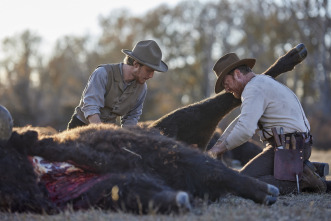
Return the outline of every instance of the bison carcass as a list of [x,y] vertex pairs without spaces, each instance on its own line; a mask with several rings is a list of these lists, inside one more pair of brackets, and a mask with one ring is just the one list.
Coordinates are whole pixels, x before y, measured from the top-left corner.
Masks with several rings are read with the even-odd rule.
[[[1,164],[10,164],[20,177],[31,176],[23,183],[17,183],[17,178],[5,175],[14,171],[3,171],[2,184],[15,183],[16,193],[12,191],[11,197],[15,199],[17,211],[37,211],[40,204],[39,210],[54,211],[54,209],[66,209],[69,205],[76,209],[84,209],[94,207],[105,209],[121,210],[139,213],[146,213],[152,210],[160,212],[178,211],[182,209],[190,209],[190,199],[207,197],[211,200],[216,200],[225,193],[231,193],[260,203],[269,205],[275,202],[279,193],[277,188],[273,186],[250,177],[241,175],[237,172],[228,168],[219,161],[213,159],[197,150],[191,148],[185,144],[151,131],[135,127],[125,129],[110,125],[91,125],[79,128],[49,136],[38,136],[37,131],[27,130],[21,133],[13,132],[8,142],[2,143],[1,149],[11,150],[13,154],[24,161],[26,166],[15,167],[16,161],[0,161]],[[29,195],[19,194],[25,191],[43,193],[40,189],[47,190],[43,197],[34,200],[34,209],[32,210],[29,204],[24,203]],[[52,164],[43,171],[37,171],[38,177],[33,174],[32,170],[41,168],[39,163],[28,161],[29,156],[39,156],[43,164]],[[2,210],[13,209],[12,205],[1,205]],[[64,167],[56,166],[59,162],[75,166]],[[36,186],[42,186],[47,188],[34,189]],[[42,206],[44,201],[48,202],[47,206]],[[30,173],[23,173],[26,169]],[[29,185],[34,186],[32,190]]]

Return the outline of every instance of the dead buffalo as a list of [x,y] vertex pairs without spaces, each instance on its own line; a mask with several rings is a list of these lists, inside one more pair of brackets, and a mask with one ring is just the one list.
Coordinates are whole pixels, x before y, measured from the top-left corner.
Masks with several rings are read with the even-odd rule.
[[250,177],[241,175],[225,166],[219,161],[213,159],[197,150],[191,148],[180,142],[148,130],[135,127],[125,129],[110,125],[91,125],[48,136],[39,136],[35,130],[26,130],[21,133],[13,132],[9,140],[1,143],[1,151],[6,150],[6,158],[11,157],[12,160],[0,161],[2,169],[5,165],[8,170],[2,171],[1,184],[1,190],[11,188],[11,191],[4,196],[0,195],[0,202],[11,202],[6,204],[1,204],[1,210],[44,212],[52,212],[66,208],[70,205],[75,209],[84,209],[94,207],[107,209],[128,211],[138,213],[146,213],[152,210],[164,213],[172,211],[189,210],[191,206],[190,201],[195,198],[208,198],[214,201],[226,193],[231,193],[260,203],[269,205],[275,202],[279,193],[277,188],[273,186]]

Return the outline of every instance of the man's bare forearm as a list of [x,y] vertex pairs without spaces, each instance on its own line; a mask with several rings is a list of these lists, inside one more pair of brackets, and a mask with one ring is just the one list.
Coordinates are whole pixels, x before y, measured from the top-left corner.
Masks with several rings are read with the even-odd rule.
[[101,123],[101,118],[100,120],[99,114],[96,114],[88,116],[88,118],[87,118],[90,124],[95,123],[93,124],[97,124]]

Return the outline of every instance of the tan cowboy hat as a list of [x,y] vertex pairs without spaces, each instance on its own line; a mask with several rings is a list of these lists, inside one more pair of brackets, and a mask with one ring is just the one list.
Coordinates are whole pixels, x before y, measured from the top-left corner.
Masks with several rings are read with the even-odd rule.
[[229,53],[220,58],[215,64],[213,68],[213,70],[218,78],[215,85],[215,93],[218,93],[225,89],[222,83],[225,76],[231,71],[237,67],[241,66],[242,65],[246,65],[251,68],[253,68],[255,64],[256,60],[256,59],[251,58],[243,59],[240,60],[236,54],[234,53]]
[[121,51],[125,54],[131,57],[140,63],[160,72],[165,72],[168,70],[168,66],[161,60],[162,58],[162,54],[161,50],[158,45],[154,40],[145,40],[143,41],[139,41],[134,47],[132,51],[131,51],[127,49],[122,49]]

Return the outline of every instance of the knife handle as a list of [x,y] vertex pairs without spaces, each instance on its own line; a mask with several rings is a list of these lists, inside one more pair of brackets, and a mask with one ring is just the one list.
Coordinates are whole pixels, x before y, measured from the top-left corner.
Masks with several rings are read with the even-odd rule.
[[285,149],[290,149],[290,144],[291,138],[292,137],[286,136],[286,140]]
[[294,135],[292,133],[291,138],[291,143],[292,149],[296,149],[296,139]]
[[281,144],[278,133],[277,132],[276,128],[271,128],[274,138],[275,142],[276,142],[276,146],[279,147],[281,146]]
[[280,138],[281,144],[284,148],[286,145],[285,135],[284,132],[283,127],[280,127],[280,136],[279,134]]

